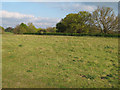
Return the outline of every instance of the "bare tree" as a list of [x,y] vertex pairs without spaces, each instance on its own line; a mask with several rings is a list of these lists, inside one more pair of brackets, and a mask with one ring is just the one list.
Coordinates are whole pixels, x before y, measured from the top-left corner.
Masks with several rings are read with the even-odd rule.
[[92,14],[92,22],[94,22],[94,25],[98,27],[101,31],[101,33],[108,33],[110,31],[114,31],[118,30],[118,16],[115,16],[113,9],[108,7],[100,7],[102,8],[98,7]]

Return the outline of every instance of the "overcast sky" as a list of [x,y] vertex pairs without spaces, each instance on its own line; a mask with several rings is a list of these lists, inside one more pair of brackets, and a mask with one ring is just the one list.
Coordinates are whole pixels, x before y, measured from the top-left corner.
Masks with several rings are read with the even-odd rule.
[[22,22],[26,23],[31,22],[38,28],[43,27],[41,28],[51,27],[55,26],[57,22],[58,22],[68,14],[71,13],[78,13],[80,11],[87,11],[91,12],[95,10],[98,6],[102,6],[109,7],[113,8],[116,15],[118,14],[118,3],[116,2],[83,2],[85,3],[81,2],[48,2],[50,3],[46,2],[2,2],[2,11],[0,11],[0,14],[2,14],[2,17],[1,16],[0,18],[2,18],[2,25],[4,27],[14,27]]

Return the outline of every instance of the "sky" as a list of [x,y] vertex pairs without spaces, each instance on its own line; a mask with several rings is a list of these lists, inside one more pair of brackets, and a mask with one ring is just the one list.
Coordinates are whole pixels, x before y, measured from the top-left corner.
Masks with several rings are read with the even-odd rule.
[[[0,12],[0,17],[2,21],[2,25],[4,28],[9,27],[14,27],[22,22],[28,24],[26,23],[31,22],[38,28],[54,27],[56,24],[57,23],[68,14],[73,13],[78,13],[80,11],[86,11],[93,12],[98,6],[102,7],[102,6],[114,8],[113,9],[116,15],[118,14],[118,3],[116,2],[9,2],[5,1],[7,2],[2,2],[2,10]],[[2,17],[1,15],[2,13]]]

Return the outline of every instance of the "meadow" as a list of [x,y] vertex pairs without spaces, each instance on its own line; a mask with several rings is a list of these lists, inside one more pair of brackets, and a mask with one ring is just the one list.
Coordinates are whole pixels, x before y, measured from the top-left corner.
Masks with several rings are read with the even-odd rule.
[[5,88],[116,88],[119,86],[118,83],[118,38],[105,37],[101,37],[79,36],[69,36],[37,35],[23,35],[7,34],[3,34],[2,39],[2,87]]

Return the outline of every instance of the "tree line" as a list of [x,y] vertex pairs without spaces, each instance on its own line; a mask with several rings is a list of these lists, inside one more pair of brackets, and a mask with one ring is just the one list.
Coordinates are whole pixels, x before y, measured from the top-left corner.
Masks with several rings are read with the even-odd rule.
[[69,33],[67,32],[74,33],[113,33],[118,32],[118,16],[115,16],[113,9],[109,7],[98,7],[96,10],[91,13],[86,11],[81,11],[78,13],[73,13],[69,14],[63,19],[58,23],[57,23],[56,27],[58,30],[58,32],[64,32]]
[[61,21],[56,24],[56,27],[49,27],[45,29],[41,28],[36,28],[32,23],[28,23],[27,25],[23,23],[20,24],[15,27],[16,28],[9,27],[5,29],[2,27],[0,27],[0,28],[2,31],[2,32],[6,31],[4,32],[11,32],[16,34],[31,33],[82,33],[86,34],[95,33],[99,33],[110,34],[117,33],[119,32],[118,25],[118,16],[116,16],[112,8],[108,7],[99,7],[91,13],[87,11],[81,11],[77,13],[71,13],[67,15],[66,16],[65,18],[61,19]]
[[18,25],[14,28],[10,27],[7,27],[5,30],[4,28],[0,26],[1,29],[3,33],[6,32],[10,32],[15,34],[19,34],[30,33],[45,33],[52,32],[52,33],[56,32],[56,28],[54,27],[49,27],[45,29],[43,28],[37,28],[32,24],[34,23],[27,23],[29,24],[22,23]]

